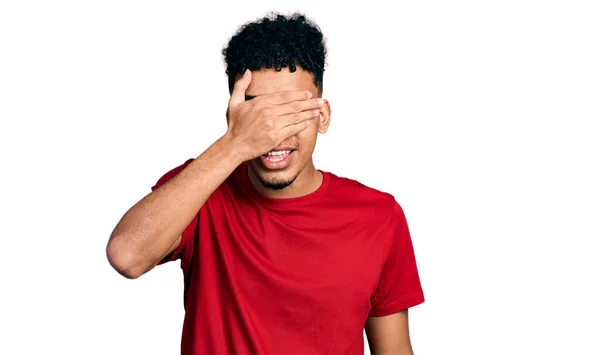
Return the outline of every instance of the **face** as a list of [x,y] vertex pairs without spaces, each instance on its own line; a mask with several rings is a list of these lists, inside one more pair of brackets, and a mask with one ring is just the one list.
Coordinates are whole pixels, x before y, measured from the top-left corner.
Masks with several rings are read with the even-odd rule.
[[[307,185],[309,180],[313,177],[316,170],[313,164],[312,156],[316,143],[318,133],[324,134],[328,129],[331,109],[326,99],[326,103],[321,111],[320,115],[311,120],[311,125],[303,131],[285,140],[279,144],[294,149],[289,158],[290,160],[286,167],[278,169],[270,169],[261,161],[261,157],[249,161],[248,165],[252,173],[260,182],[264,188],[272,190],[281,190],[289,187]],[[279,91],[296,90],[304,90],[311,91],[314,99],[318,97],[318,89],[313,80],[313,74],[297,66],[295,72],[291,73],[287,67],[278,72],[274,69],[263,69],[252,72],[252,80],[246,92],[247,96],[258,96]]]

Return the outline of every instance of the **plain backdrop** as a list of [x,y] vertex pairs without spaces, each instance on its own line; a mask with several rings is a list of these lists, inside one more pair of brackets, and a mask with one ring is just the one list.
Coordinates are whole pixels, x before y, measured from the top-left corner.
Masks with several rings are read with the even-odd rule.
[[221,50],[238,27],[271,11],[301,11],[320,25],[328,44],[324,97],[332,104],[332,122],[328,133],[319,136],[314,158],[317,167],[393,194],[406,212],[427,302],[410,310],[411,337],[416,355],[600,354],[599,334],[600,141],[600,13],[596,1],[429,1],[401,2],[249,1],[209,3],[197,1],[11,1],[0,4],[0,155],[1,253],[0,354],[178,354],[183,316],[183,278],[178,262],[166,264],[133,281],[118,275],[106,261],[105,246],[111,231],[128,208],[144,196],[163,173],[197,155],[226,131],[225,111],[229,96]]

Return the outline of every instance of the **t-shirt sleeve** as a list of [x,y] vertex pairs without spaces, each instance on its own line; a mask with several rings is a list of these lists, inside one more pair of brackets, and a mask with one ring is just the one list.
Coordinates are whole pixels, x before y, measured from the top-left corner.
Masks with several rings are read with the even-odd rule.
[[383,263],[378,283],[372,298],[371,309],[369,316],[383,316],[395,313],[425,302],[424,295],[421,285],[411,238],[406,218],[401,206],[394,200],[392,215],[388,223],[384,252]]
[[[182,239],[180,245],[174,250],[163,258],[157,265],[165,264],[164,263],[181,259],[182,261],[186,260],[192,251],[193,245],[192,245],[198,219],[198,215],[197,214],[191,222],[182,233]],[[181,165],[174,168],[169,171],[162,176],[150,190],[154,191],[162,185],[174,177],[186,167],[190,163],[195,159],[189,159]]]

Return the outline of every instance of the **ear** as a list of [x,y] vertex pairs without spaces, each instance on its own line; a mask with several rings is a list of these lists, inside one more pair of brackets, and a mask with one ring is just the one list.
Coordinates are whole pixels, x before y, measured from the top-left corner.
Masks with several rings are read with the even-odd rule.
[[320,118],[319,116],[318,132],[322,134],[326,133],[328,129],[330,123],[331,115],[331,107],[329,101],[325,99],[325,104],[321,109]]

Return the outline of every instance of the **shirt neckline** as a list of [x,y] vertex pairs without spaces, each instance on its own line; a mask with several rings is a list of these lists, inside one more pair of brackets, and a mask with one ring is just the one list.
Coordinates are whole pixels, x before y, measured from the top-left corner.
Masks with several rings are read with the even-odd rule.
[[247,196],[261,205],[273,209],[286,209],[305,206],[315,202],[321,199],[326,194],[331,178],[329,173],[318,169],[317,170],[322,173],[322,183],[315,191],[303,196],[288,198],[275,198],[263,195],[255,188],[250,179],[247,162],[244,162],[235,169],[233,176],[235,181]]

